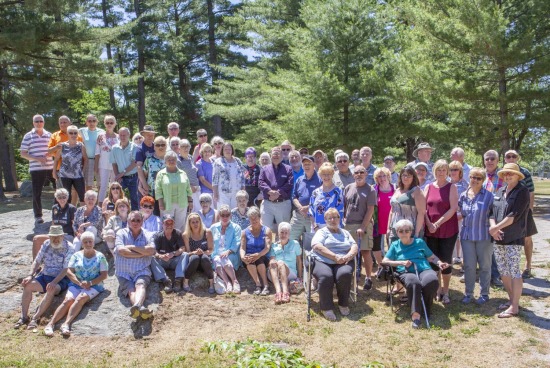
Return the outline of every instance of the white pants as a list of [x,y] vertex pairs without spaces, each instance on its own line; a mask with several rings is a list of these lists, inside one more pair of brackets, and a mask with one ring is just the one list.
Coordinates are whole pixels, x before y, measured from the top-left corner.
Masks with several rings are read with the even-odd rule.
[[99,184],[98,203],[102,203],[105,198],[107,194],[107,190],[110,182],[114,181],[114,171],[111,169],[99,169]]
[[171,210],[167,211],[161,211],[161,217],[165,215],[166,214],[170,214],[174,219],[174,228],[183,232],[185,231],[185,225],[187,214],[187,206],[182,208],[179,207],[178,204],[174,203],[173,202]]
[[282,222],[290,222],[291,214],[291,204],[290,200],[285,200],[282,202],[272,202],[268,200],[263,200],[260,211],[261,213],[261,220],[263,225],[271,228],[271,230],[277,235],[277,226]]
[[217,208],[219,211],[219,208],[223,205],[228,205],[230,209],[230,210],[237,207],[236,193],[239,191],[235,191],[230,193],[225,193],[220,191],[219,194],[219,199],[217,204]]
[[201,190],[200,192],[200,187],[197,188],[199,188],[196,192],[192,194],[193,204],[193,212],[199,213],[201,211],[200,200]]

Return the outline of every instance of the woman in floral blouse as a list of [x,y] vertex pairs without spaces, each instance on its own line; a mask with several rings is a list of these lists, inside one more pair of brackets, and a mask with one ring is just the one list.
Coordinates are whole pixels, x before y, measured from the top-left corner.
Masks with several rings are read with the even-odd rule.
[[212,182],[214,195],[214,201],[218,207],[226,203],[231,208],[237,207],[236,195],[237,191],[245,189],[245,169],[242,163],[238,158],[234,157],[234,148],[232,144],[228,142],[225,142],[222,149],[223,156],[215,160],[213,164],[213,178]]
[[81,246],[80,235],[86,231],[90,231],[94,234],[96,243],[100,243],[101,239],[97,234],[101,234],[103,220],[101,208],[96,205],[97,201],[97,192],[90,190],[84,194],[84,201],[85,205],[78,208],[73,221],[73,226],[75,238],[73,244],[75,248],[75,251],[79,251]]
[[99,188],[99,202],[103,202],[106,196],[108,187],[110,182],[114,181],[114,173],[110,159],[110,154],[112,147],[120,142],[117,133],[113,132],[116,126],[116,118],[111,115],[107,115],[104,117],[105,133],[99,135],[96,142],[96,146],[95,150],[96,154],[95,158],[96,166],[95,164],[96,177],[100,177]]

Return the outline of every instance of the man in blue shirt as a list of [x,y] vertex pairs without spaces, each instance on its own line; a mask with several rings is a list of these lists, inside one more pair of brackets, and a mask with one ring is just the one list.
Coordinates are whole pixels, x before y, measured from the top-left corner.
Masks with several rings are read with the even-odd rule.
[[376,166],[371,163],[372,157],[372,150],[370,147],[366,146],[360,149],[360,158],[362,162],[361,164],[365,169],[367,172],[366,182],[370,185],[375,185],[374,175],[374,171],[378,168]]
[[95,151],[97,139],[100,134],[105,134],[105,131],[103,129],[97,128],[98,120],[96,116],[92,114],[89,114],[86,119],[86,123],[87,127],[81,128],[79,130],[80,136],[86,148],[88,163],[86,167],[86,171],[84,174],[85,180],[86,190],[91,190],[93,186],[94,182],[95,174],[95,164],[96,166],[95,157],[96,153]]
[[130,196],[132,210],[139,210],[138,192],[137,190],[138,180],[136,162],[135,160],[137,148],[135,144],[129,141],[130,137],[130,132],[128,128],[124,127],[119,130],[119,135],[120,143],[113,146],[110,156],[110,161],[113,167],[115,178],[121,184],[123,189],[128,188]]
[[315,170],[314,159],[311,155],[304,155],[302,159],[302,166],[305,174],[298,178],[294,187],[292,200],[294,207],[292,218],[290,223],[291,227],[290,240],[299,240],[303,233],[311,231],[311,222],[308,215],[309,203],[312,192],[317,188],[323,184],[319,176]]

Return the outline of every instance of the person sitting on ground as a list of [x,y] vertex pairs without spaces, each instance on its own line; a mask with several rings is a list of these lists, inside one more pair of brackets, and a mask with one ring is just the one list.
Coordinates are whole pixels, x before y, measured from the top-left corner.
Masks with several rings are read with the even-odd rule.
[[213,264],[217,274],[226,284],[226,292],[240,293],[240,286],[236,276],[235,271],[240,267],[241,263],[239,254],[241,227],[237,224],[231,221],[231,212],[228,205],[221,205],[219,211],[220,221],[212,225],[210,229],[212,233],[214,248],[212,255]]
[[[52,301],[54,296],[64,292],[68,287],[69,280],[66,276],[69,259],[74,254],[74,248],[71,243],[65,240],[62,226],[58,225],[51,225],[48,235],[48,238],[42,245],[37,255],[32,264],[30,273],[22,281],[23,292],[21,304],[21,316],[14,326],[15,329],[19,328],[23,325],[28,324],[27,329],[37,329],[40,318],[48,309]],[[31,319],[29,318],[28,313],[29,308],[34,292],[46,293]],[[37,272],[41,268],[40,273]]]
[[269,264],[271,280],[275,287],[276,292],[275,297],[275,304],[286,303],[290,303],[289,283],[297,279],[301,279],[302,273],[302,265],[301,258],[302,250],[299,243],[295,240],[290,240],[291,225],[286,222],[281,222],[278,227],[279,241],[272,245],[269,255],[270,260]]
[[97,204],[97,192],[89,189],[84,195],[84,206],[79,207],[76,211],[73,223],[73,228],[75,236],[73,243],[75,248],[75,252],[80,250],[81,245],[80,236],[83,232],[88,231],[92,232],[94,234],[95,240],[98,244],[102,239],[96,234],[101,234],[103,220],[101,208]]
[[[400,281],[405,287],[407,291],[408,303],[411,309],[412,328],[420,328],[421,324],[420,320],[422,309],[422,303],[421,298],[423,295],[427,315],[430,316],[431,308],[439,287],[438,277],[436,272],[431,269],[430,262],[435,263],[442,270],[448,268],[450,264],[443,262],[437,258],[422,239],[414,237],[414,227],[411,221],[402,218],[395,225],[395,230],[398,235],[399,239],[392,243],[382,262],[385,265],[395,267]],[[418,272],[418,277],[416,274],[416,269]]]
[[104,220],[106,224],[111,216],[115,215],[115,205],[117,200],[125,198],[125,195],[119,182],[114,181],[109,184],[108,192],[106,197],[102,203],[102,213]]
[[143,215],[137,211],[131,211],[128,217],[128,227],[117,231],[115,245],[115,274],[119,282],[120,294],[128,298],[132,304],[129,314],[133,318],[149,319],[153,314],[148,308],[143,305],[146,297],[146,291],[151,279],[151,273],[150,266],[152,257],[156,252],[152,239],[151,234],[142,228],[143,222]]
[[140,202],[140,212],[142,213],[144,221],[142,226],[147,232],[155,233],[162,230],[162,226],[160,217],[153,214],[154,210],[154,205],[155,201],[153,197],[149,196],[143,196]]
[[[241,236],[241,241],[240,256],[256,286],[254,293],[256,295],[269,295],[269,289],[266,271],[266,255],[270,252],[272,237],[272,233],[269,227],[262,225],[260,212],[257,207],[250,207],[247,213],[250,221],[250,226],[243,230]],[[263,284],[263,290],[260,280]]]
[[211,225],[219,220],[217,211],[211,207],[213,202],[212,197],[209,193],[202,193],[199,198],[199,202],[202,210],[198,213],[205,227],[208,229],[212,226]]
[[[52,225],[61,225],[65,234],[65,239],[70,242],[72,242],[74,238],[73,222],[77,208],[68,202],[68,197],[69,195],[67,190],[63,188],[59,188],[55,192],[54,196],[57,203],[52,206]],[[33,260],[35,257],[43,243],[49,238],[47,234],[38,234],[33,237],[33,249],[32,247]]]
[[128,223],[128,215],[130,211],[130,204],[127,199],[118,199],[115,205],[115,216],[110,217],[106,225],[103,229],[102,237],[107,245],[110,251],[113,252],[115,244],[115,240],[116,234],[120,229],[127,227]]
[[[153,241],[155,245],[156,253],[151,263],[151,269],[153,273],[155,281],[163,284],[165,293],[180,292],[184,275],[184,271],[187,265],[188,260],[188,256],[185,249],[181,231],[175,228],[175,222],[173,218],[170,214],[163,215],[163,230],[156,233],[153,237]],[[175,270],[175,278],[173,282],[169,278],[166,273],[166,269]]]
[[183,290],[187,292],[191,291],[189,284],[189,280],[194,273],[199,270],[203,271],[209,280],[209,287],[208,291],[211,295],[215,293],[214,282],[214,277],[212,263],[210,256],[213,251],[213,241],[211,231],[206,228],[199,215],[195,213],[191,213],[187,218],[185,231],[183,235],[185,250],[189,256],[188,266],[186,267],[183,283]]
[[239,225],[243,229],[249,226],[250,224],[247,214],[248,209],[249,197],[248,193],[244,190],[239,190],[236,194],[237,207],[233,208],[231,211],[231,221]]
[[104,255],[100,252],[94,249],[95,237],[93,233],[86,231],[81,236],[82,250],[75,253],[71,256],[68,265],[67,275],[70,280],[69,287],[64,300],[55,311],[53,317],[44,329],[44,335],[51,337],[54,333],[54,325],[66,315],[67,315],[65,322],[61,325],[61,334],[68,337],[71,333],[71,323],[78,315],[86,303],[90,301],[98,295],[104,290],[103,282],[108,276],[108,263]]
[[339,311],[344,316],[349,315],[350,311],[349,306],[349,297],[354,269],[354,265],[353,261],[358,252],[358,247],[354,239],[348,231],[340,227],[341,220],[339,211],[334,208],[330,208],[324,213],[325,221],[327,225],[316,232],[312,240],[312,256],[315,262],[312,273],[314,277],[318,280],[318,288],[321,311],[324,317],[331,321],[335,321],[336,317],[333,310],[334,310],[332,291],[335,284],[337,289]]

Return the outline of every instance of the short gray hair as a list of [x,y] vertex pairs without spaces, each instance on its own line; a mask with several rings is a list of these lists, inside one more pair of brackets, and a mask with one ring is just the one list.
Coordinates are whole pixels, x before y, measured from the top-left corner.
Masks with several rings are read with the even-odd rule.
[[177,152],[175,152],[171,150],[172,151],[169,151],[165,154],[164,159],[165,161],[170,158],[173,158],[177,160],[178,158],[177,154],[175,153]]
[[231,210],[229,206],[230,205],[224,204],[222,205],[218,208],[218,213],[221,214],[223,212],[231,213]]
[[291,226],[290,223],[286,222],[281,222],[278,226],[278,230],[279,234],[282,230],[286,230],[285,229],[289,231],[291,230]]
[[180,147],[187,145],[190,147],[191,147],[191,145],[188,139],[180,139],[179,142]]
[[199,198],[199,201],[207,201],[211,203],[212,203],[212,198],[211,194],[207,193],[202,193]]
[[[130,132],[129,128],[125,127],[121,127],[119,130],[119,134],[122,130],[123,131],[129,132],[128,133],[130,136]],[[141,135],[142,134],[137,133],[136,134],[136,135],[139,134],[140,137]],[[135,134],[133,138],[134,140],[135,138]]]
[[236,198],[237,200],[241,198],[246,198],[248,201],[249,197],[249,194],[244,190],[239,190],[236,194]]
[[65,196],[67,197],[69,196],[69,192],[64,188],[60,188],[56,190],[54,194],[54,197],[57,198],[61,196]]
[[170,122],[167,126],[167,128],[174,127],[174,126],[178,128],[179,130],[179,124],[175,122]]
[[86,239],[91,239],[95,244],[95,236],[92,232],[88,231],[86,231],[82,233],[80,237],[81,242],[82,242]]
[[92,190],[88,190],[88,192],[87,190],[84,196],[84,199],[88,199],[92,197],[95,197],[97,200],[98,194],[96,191]]
[[396,232],[397,232],[402,229],[406,228],[412,231],[414,231],[414,227],[411,221],[407,219],[402,219],[395,223],[394,228]]
[[344,152],[342,152],[338,153],[335,157],[335,158],[337,162],[340,157],[344,157],[345,159],[349,161],[349,156],[348,154]]
[[253,217],[261,217],[261,215],[260,210],[255,206],[251,206],[247,211],[247,216],[248,218]]

